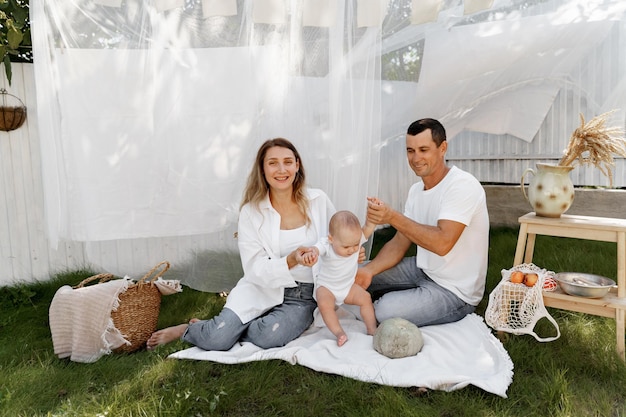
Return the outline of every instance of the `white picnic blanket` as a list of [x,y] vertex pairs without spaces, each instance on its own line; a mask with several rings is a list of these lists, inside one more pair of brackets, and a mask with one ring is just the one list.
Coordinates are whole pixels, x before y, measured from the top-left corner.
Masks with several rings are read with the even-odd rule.
[[205,351],[196,347],[190,348],[171,354],[170,358],[213,361],[230,364],[262,360],[281,359],[293,364],[299,364],[317,371],[345,376],[362,381],[401,387],[422,387],[435,390],[454,391],[471,384],[491,393],[504,397],[513,377],[513,363],[500,341],[494,336],[479,315],[472,314],[455,323],[431,326],[421,328],[425,346],[416,356],[398,359],[390,359],[374,351],[372,336],[366,335],[364,323],[353,313],[343,307],[338,310],[341,324],[350,339],[343,347],[337,347],[335,338],[323,324],[317,312],[315,323],[301,336],[283,347],[268,349],[262,349],[248,342],[238,343],[228,351]]

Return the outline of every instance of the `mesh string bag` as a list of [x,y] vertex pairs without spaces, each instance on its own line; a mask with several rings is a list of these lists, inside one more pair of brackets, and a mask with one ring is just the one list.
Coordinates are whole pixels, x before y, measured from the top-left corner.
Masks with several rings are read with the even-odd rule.
[[[554,272],[547,271],[531,263],[518,265],[508,270],[501,270],[502,279],[489,295],[489,302],[485,314],[486,323],[495,330],[507,332],[519,335],[524,334],[532,335],[537,340],[541,342],[548,342],[560,338],[560,329],[554,318],[550,315],[544,305],[542,291],[552,291],[556,288],[553,277]],[[537,323],[542,318],[547,318],[556,330],[556,336],[540,337],[534,330]],[[522,283],[511,282],[511,273],[519,271],[525,274],[534,273],[538,275],[538,280],[532,287]]]

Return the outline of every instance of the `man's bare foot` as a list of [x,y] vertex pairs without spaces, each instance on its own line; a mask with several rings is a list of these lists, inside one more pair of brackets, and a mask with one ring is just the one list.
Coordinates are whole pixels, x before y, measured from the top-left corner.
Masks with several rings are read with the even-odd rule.
[[346,334],[344,333],[342,333],[337,336],[337,345],[340,347],[344,345],[348,340],[348,338]]
[[147,350],[154,350],[157,346],[169,343],[180,338],[184,333],[188,326],[186,323],[175,326],[165,328],[157,331],[152,334],[146,343]]

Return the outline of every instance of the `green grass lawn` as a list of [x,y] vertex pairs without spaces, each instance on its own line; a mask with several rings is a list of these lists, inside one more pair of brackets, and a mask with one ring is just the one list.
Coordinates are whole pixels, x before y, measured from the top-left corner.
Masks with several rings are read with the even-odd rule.
[[[552,309],[549,310],[560,325],[561,337],[554,342],[540,343],[530,336],[505,335],[503,343],[514,364],[514,377],[505,399],[471,386],[453,392],[433,391],[424,392],[416,388],[398,388],[365,383],[334,375],[319,373],[304,367],[277,360],[230,365],[201,361],[167,360],[168,354],[189,346],[179,341],[150,352],[144,350],[129,354],[110,354],[90,365],[59,359],[54,355],[48,321],[48,308],[57,289],[63,284],[75,285],[93,273],[87,270],[57,275],[45,283],[0,288],[0,416],[359,416],[564,416],[626,416],[626,366],[615,354],[615,320]],[[589,272],[616,278],[615,244],[538,236],[534,263],[549,270]],[[192,317],[207,317],[217,313],[225,301],[219,295],[195,291],[186,287],[182,293],[163,298],[159,327],[180,323]],[[500,280],[500,270],[511,268],[518,230],[503,228],[491,230],[490,255],[487,290],[478,312],[481,316],[486,308],[488,294]],[[551,333],[550,325],[543,320],[538,323],[537,332]],[[383,231],[376,234],[375,250],[387,237]]]

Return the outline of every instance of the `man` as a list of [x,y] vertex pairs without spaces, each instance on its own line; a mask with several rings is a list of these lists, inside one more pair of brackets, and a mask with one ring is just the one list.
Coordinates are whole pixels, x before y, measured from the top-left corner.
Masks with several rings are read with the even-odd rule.
[[[488,255],[489,221],[484,190],[478,180],[468,173],[454,166],[448,167],[445,161],[447,146],[445,128],[436,120],[427,118],[416,121],[409,126],[406,136],[407,157],[410,167],[421,180],[410,188],[403,214],[394,210],[376,198],[368,198],[367,220],[375,224],[389,224],[397,230],[395,236],[384,245],[374,259],[360,268],[355,281],[375,295],[383,293],[375,302],[375,311],[378,322],[395,317],[401,317],[419,326],[456,322],[474,311],[484,294]],[[417,245],[417,252],[415,257],[404,257],[412,242]]]

